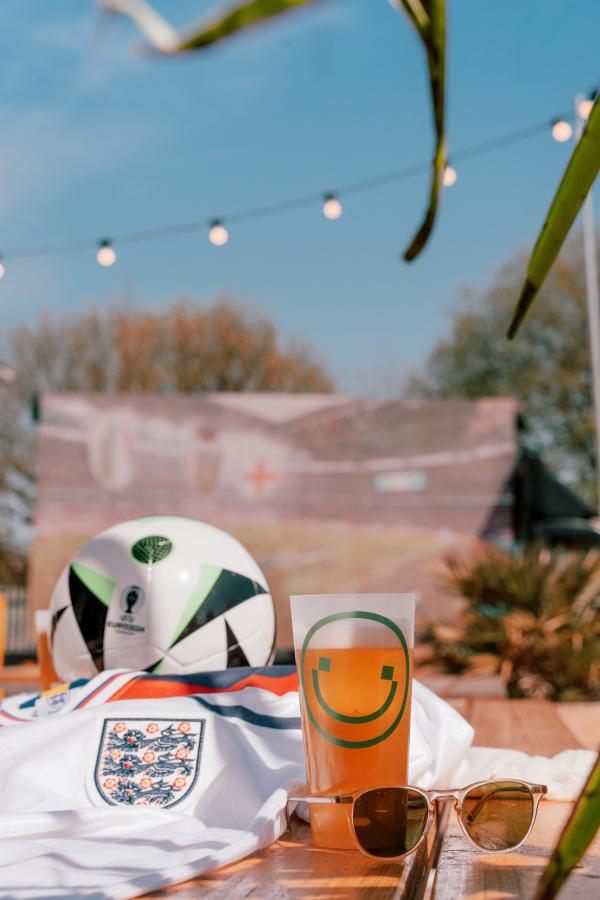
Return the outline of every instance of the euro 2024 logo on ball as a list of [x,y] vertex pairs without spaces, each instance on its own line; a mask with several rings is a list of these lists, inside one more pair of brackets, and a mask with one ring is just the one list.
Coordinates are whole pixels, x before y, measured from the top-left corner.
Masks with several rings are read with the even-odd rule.
[[141,634],[145,632],[145,625],[140,623],[136,618],[142,610],[145,598],[143,589],[139,586],[135,585],[129,585],[121,592],[120,599],[121,614],[118,622],[108,621],[108,627],[115,629],[120,633],[129,634]]
[[126,616],[133,620],[135,613],[139,612],[144,601],[144,593],[141,587],[134,585],[130,585],[124,589],[121,595],[121,605]]

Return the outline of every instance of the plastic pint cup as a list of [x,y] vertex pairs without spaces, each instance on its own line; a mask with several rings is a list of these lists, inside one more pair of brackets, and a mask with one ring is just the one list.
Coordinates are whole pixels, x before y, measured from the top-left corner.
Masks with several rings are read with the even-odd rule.
[[49,638],[51,625],[51,615],[49,611],[45,610],[37,610],[34,616],[34,623],[36,635],[37,647],[37,655],[40,672],[40,685],[42,692],[50,689],[52,685],[61,682],[54,669],[51,655]]
[[[299,674],[302,723],[309,792],[316,794],[337,794],[370,787],[407,784],[415,598],[414,594],[367,594],[363,595],[308,595],[291,597],[291,613],[296,659]],[[312,804],[311,809],[312,841],[318,846],[332,848],[355,848],[346,806]]]

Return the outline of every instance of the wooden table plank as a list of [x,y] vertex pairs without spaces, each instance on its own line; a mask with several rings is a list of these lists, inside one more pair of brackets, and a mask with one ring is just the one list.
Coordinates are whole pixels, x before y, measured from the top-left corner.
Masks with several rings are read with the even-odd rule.
[[[531,898],[551,852],[570,813],[573,804],[541,801],[534,830],[525,847],[514,853],[494,856],[477,853],[466,841],[455,819],[449,823],[445,837],[443,851],[437,870],[434,891],[434,900],[495,900],[513,898]],[[565,900],[596,900],[599,894],[600,874],[600,835],[598,835],[583,860],[583,864],[575,869],[565,884],[559,896]]]
[[39,666],[35,663],[28,662],[17,665],[0,667],[0,690],[1,694],[8,696],[20,693],[39,690],[40,680],[40,673]]
[[213,900],[224,897],[240,900],[251,897],[255,900],[312,900],[349,900],[358,896],[375,900],[419,900],[423,896],[436,835],[432,827],[427,845],[404,863],[385,863],[370,859],[356,851],[328,850],[311,847],[310,827],[293,816],[291,831],[269,847],[243,860],[187,882],[145,894],[143,898],[162,898],[176,896],[178,900],[191,900],[200,896],[205,900]]
[[517,749],[533,755],[551,756],[563,750],[580,748],[581,744],[558,715],[556,705],[546,700],[511,700],[491,698],[466,698],[459,701],[448,700],[468,720],[475,730],[474,745],[500,748]]
[[4,687],[13,684],[23,684],[32,685],[34,689],[39,686],[40,680],[40,669],[38,664],[33,662],[27,662],[16,665],[6,666],[0,666],[0,684]]
[[503,680],[498,676],[449,675],[425,671],[417,671],[414,676],[426,687],[444,699],[461,697],[487,697],[506,698],[506,686]]
[[[452,811],[445,833],[442,852],[437,866],[433,894],[435,900],[493,900],[531,897],[548,858],[572,809],[572,803],[559,803],[542,800],[534,830],[526,845],[515,853],[494,856],[478,853],[466,840]],[[581,746],[570,729],[566,727],[556,705],[540,700],[525,700],[497,701],[472,698],[458,704],[459,711],[475,726],[475,745],[503,747],[549,756],[567,749],[575,749]],[[584,860],[567,881],[560,895],[564,900],[596,900],[600,880],[600,836],[597,836]]]
[[583,747],[593,750],[598,750],[600,743],[600,702],[576,702],[574,703],[558,703],[556,707],[560,718]]

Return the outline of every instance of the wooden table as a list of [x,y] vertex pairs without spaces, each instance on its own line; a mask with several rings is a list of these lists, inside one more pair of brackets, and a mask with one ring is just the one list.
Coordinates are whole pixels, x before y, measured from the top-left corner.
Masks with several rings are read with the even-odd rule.
[[[573,805],[542,800],[535,827],[526,845],[515,853],[493,856],[478,854],[464,839],[454,815],[449,818],[435,875],[435,900],[455,900],[461,898],[492,900],[499,898],[530,898]],[[452,703],[475,726],[475,744],[523,750],[527,753],[550,756],[567,749],[577,749],[583,745],[595,750],[600,733],[597,727],[600,704],[576,704],[577,710],[569,710],[569,704],[553,705],[547,701],[529,700],[490,700],[484,703],[468,699]],[[600,861],[600,835],[597,835],[581,866],[576,868],[566,883],[560,895],[565,900],[591,900],[599,895]],[[565,722],[577,722],[580,738]]]
[[40,680],[40,670],[38,664],[32,662],[13,666],[0,666],[0,699],[6,695],[16,694],[24,692],[30,692],[39,690]]
[[[344,900],[358,897],[379,900],[431,898],[435,900],[502,900],[530,897],[572,805],[542,800],[536,826],[526,846],[515,853],[498,856],[479,855],[467,842],[459,830],[454,811],[446,805],[442,813],[441,828],[431,831],[428,844],[402,864],[387,864],[369,860],[357,852],[322,850],[311,847],[309,828],[297,819],[292,819],[292,831],[270,847],[239,862],[193,880],[143,896],[184,900],[201,897],[264,900]],[[458,698],[450,702],[475,726],[475,745],[511,748],[549,756],[566,749],[575,749],[598,738],[594,728],[600,714],[600,704],[578,705],[575,729],[568,727],[569,716],[562,715],[565,704],[558,706],[545,701],[486,698]],[[560,895],[565,900],[596,900],[600,875],[600,836],[597,836],[582,865],[574,871]]]

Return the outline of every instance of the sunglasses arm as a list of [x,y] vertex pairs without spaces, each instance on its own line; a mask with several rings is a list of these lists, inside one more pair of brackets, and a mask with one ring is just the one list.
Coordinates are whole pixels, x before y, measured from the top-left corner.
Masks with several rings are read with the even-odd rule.
[[290,830],[291,826],[289,808],[289,804],[293,802],[297,803],[322,804],[332,805],[333,804],[353,804],[353,797],[348,795],[332,795],[330,796],[289,796],[286,801],[285,814],[287,829]]

